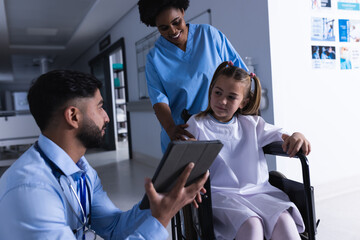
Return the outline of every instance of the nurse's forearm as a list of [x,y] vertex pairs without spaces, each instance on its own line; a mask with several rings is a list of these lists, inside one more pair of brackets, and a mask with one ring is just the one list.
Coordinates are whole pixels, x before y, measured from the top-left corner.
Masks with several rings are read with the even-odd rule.
[[171,110],[168,104],[164,103],[155,103],[153,107],[156,115],[160,123],[167,133],[169,134],[169,131],[176,126],[171,114]]

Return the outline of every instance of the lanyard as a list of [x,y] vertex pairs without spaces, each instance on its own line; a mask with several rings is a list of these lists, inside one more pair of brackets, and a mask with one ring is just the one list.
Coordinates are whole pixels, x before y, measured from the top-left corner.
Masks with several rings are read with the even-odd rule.
[[[60,182],[60,178],[63,174],[64,175],[68,181],[71,190],[75,196],[79,205],[80,205],[81,211],[82,216],[83,214],[83,221],[79,218],[77,214],[68,200],[65,196],[72,210],[77,217],[81,224],[83,225],[81,228],[72,230],[75,235],[82,227],[83,231],[87,222],[90,229],[91,223],[91,200],[90,189],[87,182],[85,177],[86,173],[82,173],[81,178],[82,180],[80,186],[80,200],[69,180],[61,169],[52,162],[42,150],[39,145],[37,141],[34,146],[36,150],[40,153],[41,156],[51,169],[53,174],[57,179],[61,188],[64,193],[64,190]],[[88,193],[89,203],[89,220],[87,221],[86,208],[86,192]],[[84,234],[83,237],[85,236]]]
[[80,186],[80,200],[82,208],[83,208],[84,215],[85,219],[87,215],[86,214],[86,189],[87,185],[86,182],[85,173],[82,173],[81,178],[82,180]]
[[[81,182],[80,187],[80,200],[83,211],[83,213],[82,211],[85,221],[86,221],[86,189],[86,184],[85,173],[82,173],[81,178],[83,180],[79,181]],[[83,235],[82,239],[85,240],[85,235]],[[85,231],[85,224],[83,227],[83,231]]]

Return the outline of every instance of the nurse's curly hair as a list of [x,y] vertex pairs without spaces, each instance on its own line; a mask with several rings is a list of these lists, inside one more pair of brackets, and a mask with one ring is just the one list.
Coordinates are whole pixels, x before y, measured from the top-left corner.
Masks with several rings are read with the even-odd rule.
[[152,26],[152,27],[156,26],[156,18],[162,11],[167,9],[170,8],[180,9],[184,9],[184,11],[188,8],[189,4],[189,0],[140,0],[138,1],[138,5],[140,16],[140,20],[145,24],[148,26]]

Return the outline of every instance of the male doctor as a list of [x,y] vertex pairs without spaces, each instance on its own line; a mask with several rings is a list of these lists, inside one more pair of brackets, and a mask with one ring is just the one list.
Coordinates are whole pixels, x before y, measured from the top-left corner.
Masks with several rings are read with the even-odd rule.
[[0,180],[0,239],[67,239],[94,239],[97,234],[106,239],[166,239],[168,234],[165,228],[171,219],[183,206],[199,199],[199,192],[204,191],[203,185],[208,177],[208,173],[195,183],[184,188],[184,186],[193,166],[192,162],[185,169],[174,187],[169,193],[161,194],[157,193],[149,179],[145,179],[145,190],[150,202],[150,210],[140,210],[137,204],[126,213],[116,208],[103,190],[100,180],[96,172],[83,156],[88,148],[97,147],[101,144],[109,118],[103,107],[103,100],[99,90],[103,84],[91,75],[75,71],[65,70],[55,70],[40,76],[29,90],[28,99],[30,110],[42,133],[34,146],[30,147],[4,174]]

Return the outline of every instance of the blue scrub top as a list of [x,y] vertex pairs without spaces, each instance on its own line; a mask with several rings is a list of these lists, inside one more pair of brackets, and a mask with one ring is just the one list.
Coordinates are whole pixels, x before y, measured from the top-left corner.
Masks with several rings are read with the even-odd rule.
[[[195,114],[206,109],[208,102],[208,90],[213,75],[218,65],[225,61],[232,61],[236,65],[248,71],[247,67],[239,55],[224,34],[212,26],[203,24],[188,24],[189,29],[187,43],[185,52],[161,36],[156,42],[154,47],[147,56],[146,69],[146,76],[148,87],[149,95],[152,105],[160,102],[168,104],[170,108],[176,125],[183,124],[184,120],[181,117],[181,112],[185,109],[189,110],[190,114]],[[161,136],[161,141],[162,151],[164,152],[170,140],[165,130],[162,127]]]

